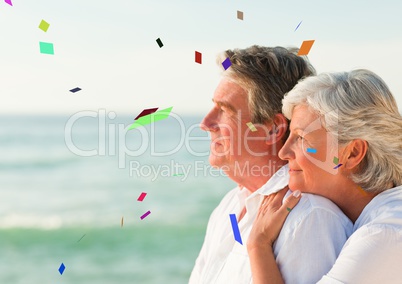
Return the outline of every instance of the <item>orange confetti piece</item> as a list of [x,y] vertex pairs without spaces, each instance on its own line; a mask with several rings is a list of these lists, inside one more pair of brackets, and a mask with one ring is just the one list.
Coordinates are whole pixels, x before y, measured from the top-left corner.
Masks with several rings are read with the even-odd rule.
[[297,55],[308,55],[308,52],[309,54],[311,48],[315,41],[316,40],[306,40],[308,41],[303,41],[302,45],[301,46]]
[[364,195],[368,195],[369,194],[365,191],[359,186],[358,187],[359,191]]

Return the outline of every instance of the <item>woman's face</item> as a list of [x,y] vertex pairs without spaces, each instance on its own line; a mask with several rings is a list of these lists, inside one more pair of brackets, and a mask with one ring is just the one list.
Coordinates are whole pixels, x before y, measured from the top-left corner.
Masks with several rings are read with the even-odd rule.
[[290,135],[282,149],[279,152],[279,157],[284,160],[287,160],[289,164],[289,172],[290,176],[289,187],[293,190],[300,190],[304,192],[326,195],[325,192],[327,191],[339,181],[340,175],[338,175],[337,165],[342,162],[338,154],[338,149],[337,142],[326,130],[322,125],[320,117],[316,114],[310,111],[307,106],[301,105],[294,108],[290,125]]

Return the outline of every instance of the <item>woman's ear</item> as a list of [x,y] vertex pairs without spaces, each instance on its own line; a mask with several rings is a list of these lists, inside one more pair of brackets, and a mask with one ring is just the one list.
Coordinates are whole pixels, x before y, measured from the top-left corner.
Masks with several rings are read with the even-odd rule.
[[368,149],[368,145],[367,141],[360,139],[356,139],[352,141],[351,141],[347,147],[346,147],[344,155],[344,167],[349,170],[353,170],[356,169],[366,155]]
[[272,128],[269,132],[269,136],[266,138],[266,142],[268,145],[272,145],[277,143],[283,139],[287,132],[288,128],[288,122],[284,115],[281,113],[279,113],[274,116],[273,122],[270,123],[265,126],[270,127]]

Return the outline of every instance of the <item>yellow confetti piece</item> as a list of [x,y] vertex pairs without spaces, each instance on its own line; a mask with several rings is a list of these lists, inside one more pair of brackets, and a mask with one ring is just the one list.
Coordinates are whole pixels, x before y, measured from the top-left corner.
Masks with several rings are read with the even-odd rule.
[[254,126],[252,122],[249,122],[245,124],[250,128],[250,130],[253,132],[257,131],[257,130],[255,126]]
[[40,24],[39,25],[39,29],[44,30],[42,31],[47,32],[48,28],[49,28],[50,24],[44,20],[41,20]]
[[123,227],[123,216],[121,219],[121,227]]

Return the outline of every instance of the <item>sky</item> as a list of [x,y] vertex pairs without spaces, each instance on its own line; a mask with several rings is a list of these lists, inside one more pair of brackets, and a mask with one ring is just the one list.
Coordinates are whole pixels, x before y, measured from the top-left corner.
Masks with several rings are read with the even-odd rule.
[[[308,56],[318,72],[347,71],[358,68],[367,68],[381,76],[388,85],[396,98],[400,109],[402,105],[402,81],[400,77],[402,41],[402,2],[395,0],[374,1],[368,0],[308,1],[196,0],[68,0],[12,0],[13,7],[1,0],[0,5],[0,33],[1,37],[0,54],[0,114],[35,114],[39,115],[56,114],[71,115],[79,111],[103,109],[121,114],[136,116],[142,109],[157,107],[161,109],[173,106],[173,112],[182,115],[196,114],[203,115],[212,107],[211,97],[220,79],[221,68],[216,64],[216,55],[225,49],[244,48],[255,44],[269,46],[299,47],[304,40],[316,40]],[[54,55],[40,54],[38,42],[49,42],[54,44]],[[38,27],[42,19],[51,24],[46,33]],[[194,63],[195,51],[202,52],[202,64]],[[244,20],[237,19],[237,10],[244,12]],[[83,90],[75,93],[68,92],[77,86]],[[158,37],[164,45],[161,49],[156,42]]]

